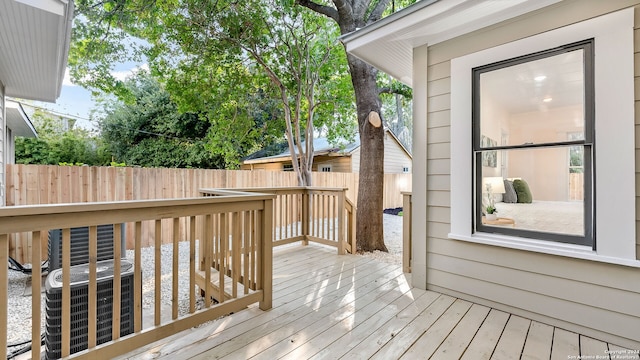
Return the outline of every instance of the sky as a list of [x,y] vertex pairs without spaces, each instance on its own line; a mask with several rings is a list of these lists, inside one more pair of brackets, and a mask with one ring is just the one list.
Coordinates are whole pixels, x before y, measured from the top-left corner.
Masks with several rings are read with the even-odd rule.
[[[90,91],[76,84],[74,84],[69,75],[69,68],[65,73],[60,96],[55,103],[40,102],[38,101],[33,102],[36,107],[41,107],[50,110],[59,115],[77,118],[76,125],[88,129],[95,129],[96,120],[90,120],[91,111],[97,106]],[[119,80],[123,80],[130,76],[141,69],[149,70],[147,64],[140,65],[133,63],[124,63],[116,66],[114,71],[112,71],[112,75]]]

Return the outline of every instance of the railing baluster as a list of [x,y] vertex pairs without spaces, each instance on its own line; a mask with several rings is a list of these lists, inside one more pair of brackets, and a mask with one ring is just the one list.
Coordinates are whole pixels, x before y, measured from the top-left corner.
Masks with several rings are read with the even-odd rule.
[[345,208],[346,204],[345,197],[345,190],[339,192],[336,201],[337,218],[338,224],[337,234],[338,250],[338,254],[341,255],[345,254],[346,245],[345,230]]
[[114,233],[113,244],[114,250],[113,271],[113,289],[112,293],[113,297],[112,306],[112,339],[114,340],[119,339],[120,336],[121,312],[121,261],[123,248],[121,250],[122,230],[122,225],[119,223],[114,225]]
[[71,320],[70,315],[71,304],[70,281],[70,246],[71,248],[70,239],[70,228],[66,228],[62,230],[62,243],[63,241],[62,250],[62,268],[63,280],[62,295],[61,328],[61,356],[66,357],[70,355],[70,324]]
[[227,247],[229,240],[229,236],[228,217],[227,213],[220,213],[220,227],[221,233],[220,240],[219,245],[220,243],[220,269],[218,274],[219,276],[219,297],[218,302],[222,304],[225,300],[224,277],[226,273],[227,269],[225,259],[226,257]]
[[250,224],[251,228],[250,237],[250,253],[249,253],[251,273],[250,280],[251,278],[251,289],[256,290],[256,267],[257,265],[256,254],[257,248],[256,250],[257,225],[257,211],[250,211]]
[[196,238],[196,216],[190,216],[189,219],[189,260],[190,258],[189,267],[189,290],[190,288],[189,297],[189,313],[193,314],[195,311],[195,295],[194,291],[195,287],[195,272],[196,256],[195,254],[196,246],[195,242]]
[[172,274],[172,319],[174,320],[178,318],[178,293],[179,257],[179,249],[180,225],[180,218],[173,218],[173,235],[172,240],[173,244],[172,261],[173,259]]
[[161,257],[162,235],[162,221],[158,219],[155,221],[154,242],[154,289],[154,325],[158,327],[161,323],[161,292],[162,288],[161,283],[162,279],[161,266]]
[[208,285],[211,284],[212,255],[212,246],[214,241],[213,236],[214,229],[213,228],[213,217],[211,214],[207,214],[205,220],[205,236],[203,249],[204,253],[204,262],[205,282],[205,288],[203,289],[205,293],[205,307],[207,308],[211,307],[212,288]]
[[[36,356],[32,356],[32,358],[40,357],[39,356],[41,349],[41,296],[36,296],[41,294],[41,281],[42,277],[41,270],[42,244],[48,241],[44,231],[37,231],[33,233],[33,244],[31,257],[32,261],[32,333],[32,354],[39,354]],[[6,262],[0,262],[0,264],[6,264]]]
[[250,245],[250,233],[251,229],[250,222],[250,215],[251,211],[242,211],[242,224],[243,228],[242,233],[242,237],[243,241],[242,246],[242,282],[244,287],[244,291],[246,292],[250,283],[250,279],[249,275],[250,269],[250,261],[249,257]]
[[[142,289],[142,274],[141,261],[142,223],[139,221],[135,222],[134,249],[134,283],[135,289]],[[141,291],[134,291],[134,331],[137,333],[142,330],[142,296]]]
[[232,259],[231,263],[232,267],[232,298],[238,298],[238,293],[237,288],[240,281],[240,276],[241,263],[240,265],[241,257],[241,246],[242,242],[241,231],[242,230],[241,223],[241,215],[237,212],[235,212],[231,215],[233,216],[232,221],[233,225],[232,238]]

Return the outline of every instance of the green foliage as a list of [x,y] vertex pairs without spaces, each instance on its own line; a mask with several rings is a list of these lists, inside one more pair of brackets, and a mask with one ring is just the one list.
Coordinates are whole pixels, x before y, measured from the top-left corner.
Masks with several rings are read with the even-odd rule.
[[180,113],[177,106],[160,84],[147,74],[140,73],[125,82],[125,87],[132,97],[131,103],[126,103],[116,99],[105,100],[104,104],[106,116],[100,123],[101,131],[105,143],[113,155],[116,162],[123,162],[129,165],[148,167],[207,168],[219,168],[224,166],[224,159],[206,150],[206,139],[211,125],[195,113]]
[[51,165],[62,164],[73,164],[106,165],[110,159],[110,154],[103,152],[101,139],[93,136],[88,130],[73,128],[73,120],[60,118],[38,110],[32,115],[31,119],[39,135],[39,138],[17,138],[15,146],[16,163],[23,164],[47,164]]

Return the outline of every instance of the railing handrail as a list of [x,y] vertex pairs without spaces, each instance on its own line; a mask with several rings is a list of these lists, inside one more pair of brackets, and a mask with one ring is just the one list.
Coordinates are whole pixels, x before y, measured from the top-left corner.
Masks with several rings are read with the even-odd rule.
[[[5,234],[29,231],[35,228],[45,229],[71,227],[99,225],[105,223],[95,218],[95,213],[105,212],[110,216],[108,222],[127,222],[158,219],[165,217],[166,213],[157,209],[165,208],[177,215],[182,214],[196,215],[229,211],[229,206],[235,203],[258,202],[275,198],[272,194],[239,193],[232,196],[204,197],[181,199],[142,200],[93,203],[42,205],[30,205],[4,208],[0,208],[0,233]],[[76,214],[73,218],[63,217],[70,214]]]
[[227,191],[232,192],[236,191],[243,192],[262,192],[267,193],[275,191],[291,192],[296,191],[302,190],[321,191],[339,191],[341,192],[350,189],[346,187],[328,187],[306,186],[288,186],[286,187],[253,187],[231,188],[200,188],[199,191],[201,193],[216,193],[221,191],[225,192]]

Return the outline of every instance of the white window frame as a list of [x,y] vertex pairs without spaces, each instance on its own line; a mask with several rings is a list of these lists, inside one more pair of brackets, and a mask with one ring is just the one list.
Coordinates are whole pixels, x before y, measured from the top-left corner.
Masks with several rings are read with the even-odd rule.
[[[636,260],[635,206],[634,83],[633,35],[634,9],[630,8],[464,56],[451,60],[451,231],[449,238],[479,243],[639,267],[640,261]],[[595,38],[595,135],[596,139],[594,195],[595,211],[595,233],[596,249],[585,246],[494,234],[473,232],[473,210],[472,123],[471,119],[472,103],[472,68],[549,49],[590,38]]]
[[322,172],[332,172],[332,166],[329,164],[325,164],[323,165],[319,165],[319,171]]

